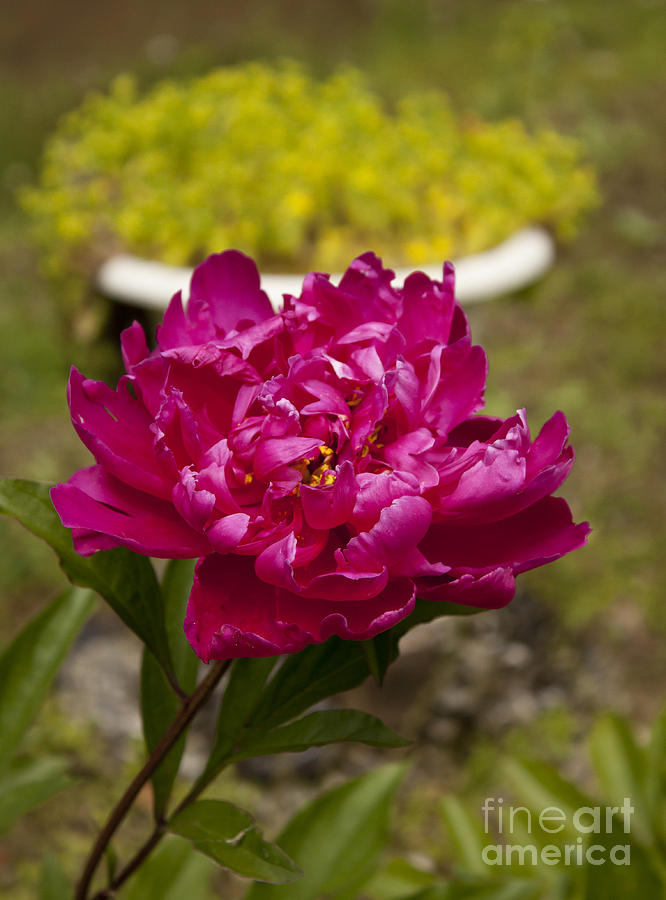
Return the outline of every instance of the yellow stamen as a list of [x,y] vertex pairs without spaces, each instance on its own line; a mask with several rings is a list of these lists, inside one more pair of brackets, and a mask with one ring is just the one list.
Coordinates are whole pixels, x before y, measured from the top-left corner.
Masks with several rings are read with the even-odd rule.
[[323,463],[314,470],[310,479],[310,485],[316,486],[322,483],[323,478],[328,474],[335,476],[333,472],[331,471],[333,467],[331,463],[330,459],[325,459]]
[[244,483],[246,486],[251,484],[252,483],[254,479],[254,475],[250,473],[246,473],[244,477]]
[[309,465],[311,461],[307,458],[303,458],[291,464],[291,466],[299,472],[304,479],[309,471]]
[[[335,479],[335,473],[331,471],[334,467],[334,463],[335,451],[327,445],[319,445],[319,456],[315,459],[303,458],[291,464],[292,467],[301,474],[302,483],[311,486],[318,486],[322,484],[331,484]],[[298,496],[300,492],[300,485],[296,485],[292,493]],[[320,463],[313,470],[312,467],[318,462]]]

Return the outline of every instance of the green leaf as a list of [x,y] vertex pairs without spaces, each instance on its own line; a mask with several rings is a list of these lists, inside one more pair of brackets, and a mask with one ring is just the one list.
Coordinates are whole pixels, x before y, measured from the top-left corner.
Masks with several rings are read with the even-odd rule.
[[[613,830],[607,834],[603,828],[601,833],[591,835],[591,843],[603,848],[603,851],[596,850],[597,855],[606,859],[603,865],[585,865],[582,872],[584,883],[583,900],[627,900],[627,898],[666,898],[666,877],[664,873],[663,859],[651,858],[649,851],[634,840],[632,833],[625,833],[621,824],[615,820]],[[611,854],[616,847],[628,847],[628,865],[614,864]],[[624,859],[625,851],[615,850],[615,860]]]
[[11,754],[45,698],[52,680],[83,624],[92,611],[95,602],[94,597],[89,591],[71,589],[53,601],[22,630],[0,656],[0,767]]
[[659,836],[662,842],[666,844],[666,707],[658,714],[653,725],[649,743],[646,751],[647,765],[645,776],[645,788],[653,829]]
[[523,878],[509,880],[500,886],[488,889],[484,892],[478,892],[477,896],[477,900],[543,900],[544,894],[544,886],[537,881],[527,881]]
[[429,889],[412,900],[545,900],[544,886],[534,881],[528,881],[524,878],[517,879],[513,878],[499,883],[495,882],[474,885],[456,881],[441,885],[436,885]]
[[382,684],[388,667],[398,656],[397,642],[391,628],[361,643],[369,670],[379,685]]
[[250,726],[255,710],[263,692],[266,680],[277,662],[278,657],[237,659],[233,664],[220,707],[217,724],[215,741],[205,771],[197,784],[208,783],[220,770],[228,759],[235,746],[240,742]]
[[85,558],[74,550],[71,531],[63,526],[50,500],[50,485],[22,480],[0,479],[0,513],[15,517],[30,531],[47,542],[57,554],[64,572],[73,583],[94,589],[105,599],[124,622],[150,649],[164,667],[171,669],[163,615],[161,594],[153,568],[148,558],[121,548],[101,552]]
[[[358,686],[367,676],[373,663],[362,643],[345,641],[334,637],[323,643],[309,646],[299,653],[287,657],[264,689],[265,681],[275,665],[277,658],[238,660],[234,664],[220,712],[216,743],[204,774],[197,784],[207,783],[219,771],[234,749],[292,719],[320,701]],[[388,665],[389,647],[391,660],[397,656],[396,635],[387,633],[376,645],[376,673],[380,678]],[[469,612],[467,607],[459,607],[460,611]],[[424,603],[424,608],[437,604]]]
[[562,832],[577,836],[572,820],[573,813],[579,808],[596,805],[591,798],[578,789],[576,785],[562,777],[556,769],[546,764],[534,760],[511,758],[503,761],[501,765],[502,772],[513,786],[519,800],[538,814],[548,807],[558,807],[566,814],[565,827]]
[[157,849],[131,878],[119,894],[121,900],[200,900],[208,900],[211,879],[216,869],[210,861],[196,852],[188,841],[172,835],[167,835]]
[[484,831],[481,822],[469,811],[465,808],[458,798],[452,795],[446,795],[441,800],[440,809],[452,843],[456,852],[456,860],[466,872],[487,876],[489,870],[483,861],[482,854],[484,847],[488,842],[488,837]]
[[73,888],[63,870],[57,858],[51,854],[47,854],[43,859],[40,875],[39,900],[70,900],[73,894]]
[[[184,635],[183,626],[186,605],[193,578],[194,560],[173,560],[167,565],[162,583],[166,633],[176,679],[184,693],[189,693],[195,688],[198,665],[198,659]],[[141,706],[144,738],[149,754],[154,749],[180,708],[181,702],[174,692],[160,664],[146,646],[143,655],[141,673]],[[167,755],[152,777],[155,818],[161,817],[165,811],[181,761],[187,735],[183,735]]]
[[42,805],[56,793],[72,784],[73,780],[65,773],[66,765],[64,761],[56,758],[44,758],[37,760],[12,764],[0,777],[0,833],[7,832],[22,815]]
[[110,883],[114,880],[117,870],[118,864],[118,857],[115,849],[112,843],[108,843],[105,849],[104,854],[106,862],[106,868],[107,882]]
[[284,752],[298,752],[314,747],[343,742],[358,742],[377,747],[403,747],[411,743],[395,733],[374,716],[356,710],[343,709],[316,711],[276,729],[260,734],[241,745],[239,751],[232,757],[233,761],[252,757]]
[[275,884],[285,884],[300,876],[301,871],[279,847],[264,840],[249,814],[230,803],[219,800],[202,800],[191,804],[171,819],[167,826],[170,831],[191,840],[196,849],[222,866],[246,877]]
[[589,740],[589,751],[596,774],[603,791],[604,798],[610,805],[621,805],[625,798],[629,798],[635,811],[631,822],[633,830],[637,831],[640,839],[650,844],[653,840],[650,824],[650,818],[644,788],[644,777],[647,764],[646,756],[636,744],[628,722],[619,715],[608,713],[597,720],[591,732]]
[[304,878],[287,889],[254,884],[247,894],[247,900],[310,900],[341,891],[351,892],[366,882],[375,869],[378,859],[387,839],[390,810],[394,794],[406,771],[406,766],[399,764],[378,768],[359,778],[339,786],[317,798],[296,814],[278,839],[279,844],[305,871]]
[[199,661],[184,633],[184,622],[187,604],[193,582],[196,559],[175,559],[168,562],[162,579],[161,588],[164,606],[165,626],[175,674],[180,685],[187,693],[195,687]]
[[466,616],[480,613],[484,609],[445,601],[429,601],[417,597],[414,609],[410,615],[393,627],[392,631],[396,640],[398,640],[414,627],[444,616]]
[[[538,853],[546,846],[553,845],[563,848],[564,844],[574,844],[579,835],[573,817],[576,810],[596,805],[596,801],[580,791],[576,785],[567,780],[553,767],[535,760],[512,758],[501,761],[500,770],[512,789],[516,802],[510,808],[504,807],[502,833],[512,835],[510,842],[520,845],[535,845]],[[552,882],[550,892],[555,891],[557,884],[563,877],[560,867],[540,866],[539,874],[543,883]],[[513,857],[507,867],[514,876],[524,875],[524,866],[517,857]],[[544,812],[557,817],[559,831],[550,831],[552,826],[547,823],[542,828],[540,816]],[[499,815],[496,811],[490,818],[497,825]],[[568,873],[575,875],[578,870],[574,868]]]
[[276,727],[294,718],[319,701],[357,686],[367,677],[369,670],[365,655],[359,643],[333,638],[323,644],[311,645],[299,653],[286,657],[266,687],[266,680],[280,657],[237,660],[234,664],[221,706],[218,721],[216,741],[204,774],[197,782],[198,786],[208,783],[230,758],[244,758],[255,753],[248,754],[245,748],[255,741],[262,741],[266,733],[275,731]]
[[168,824],[169,830],[194,842],[203,840],[232,842],[237,840],[250,828],[254,825],[254,820],[249,813],[229,802],[220,800],[204,799],[191,803],[171,818]]
[[374,900],[402,900],[420,892],[434,881],[434,875],[416,868],[405,859],[395,858],[386,865],[378,870],[364,887],[362,892]]
[[261,831],[256,827],[251,827],[235,844],[216,841],[201,841],[194,844],[195,848],[225,868],[229,869],[237,874],[258,881],[278,885],[288,884],[300,878],[303,872],[280,847],[263,839]]
[[[145,744],[149,755],[154,750],[181,706],[181,702],[175,694],[164,673],[163,669],[149,650],[144,646],[140,679],[140,697],[143,732]],[[167,806],[184,751],[186,736],[184,733],[176,742],[152,776],[154,817],[158,819],[163,815]]]
[[547,900],[553,900],[562,895],[554,895],[544,890],[544,885],[536,881],[528,880],[524,878],[513,878],[501,881],[457,879],[445,882],[439,881],[427,888],[415,894],[404,896],[399,900]]
[[333,695],[357,687],[367,676],[369,671],[363,650],[357,642],[344,641],[334,636],[323,644],[311,645],[299,653],[289,655],[266,688],[256,709],[251,730],[256,730],[260,727],[263,731],[288,721],[318,702]]

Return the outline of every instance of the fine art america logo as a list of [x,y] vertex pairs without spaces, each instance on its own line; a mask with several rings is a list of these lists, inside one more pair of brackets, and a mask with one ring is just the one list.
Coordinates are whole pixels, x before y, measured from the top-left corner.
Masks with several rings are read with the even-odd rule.
[[[609,862],[618,866],[630,866],[630,843],[595,843],[594,835],[618,834],[618,824],[622,827],[624,834],[631,834],[631,815],[635,812],[629,797],[624,799],[623,806],[584,806],[568,813],[556,806],[545,807],[537,814],[525,807],[505,805],[503,799],[488,797],[481,808],[484,816],[484,830],[487,835],[492,831],[506,842],[485,845],[482,852],[483,862],[489,866],[542,864],[549,865],[581,866],[585,864],[599,866]],[[566,830],[567,835],[577,834],[576,839],[568,843],[543,843],[543,836],[558,834]],[[538,843],[511,843],[507,836],[538,834]]]

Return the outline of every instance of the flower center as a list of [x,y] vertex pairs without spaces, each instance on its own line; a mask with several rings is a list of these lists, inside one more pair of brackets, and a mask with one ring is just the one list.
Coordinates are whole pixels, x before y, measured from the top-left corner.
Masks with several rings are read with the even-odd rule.
[[332,484],[335,480],[335,474],[334,470],[336,463],[336,458],[334,450],[325,444],[319,447],[319,455],[313,458],[304,458],[292,464],[292,467],[301,473],[302,477],[302,483],[312,486],[324,486]]

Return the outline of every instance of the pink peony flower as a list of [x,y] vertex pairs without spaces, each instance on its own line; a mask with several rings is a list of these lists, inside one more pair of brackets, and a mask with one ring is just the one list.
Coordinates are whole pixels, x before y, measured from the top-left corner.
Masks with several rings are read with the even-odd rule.
[[85,555],[120,545],[153,557],[199,557],[184,626],[189,640],[202,660],[290,653],[334,635],[360,641],[387,629],[411,613],[416,597],[494,609],[510,602],[516,574],[560,557],[585,542],[589,527],[573,524],[566,501],[552,497],[574,462],[565,415],[556,412],[532,442],[523,410],[506,420],[474,415],[482,408],[487,365],[483,348],[471,344],[467,319],[454,297],[454,269],[447,263],[441,283],[414,272],[401,290],[391,286],[393,274],[370,252],[353,261],[337,288],[322,274],[307,275],[299,298],[286,296],[282,312],[274,314],[252,261],[236,250],[212,256],[193,273],[187,312],[176,294],[157,333],[157,349],[151,352],[136,322],[121,337],[126,372],[116,390],[71,371],[69,401],[74,427],[98,462],[53,489],[52,500],[64,524],[72,529],[76,550]]

